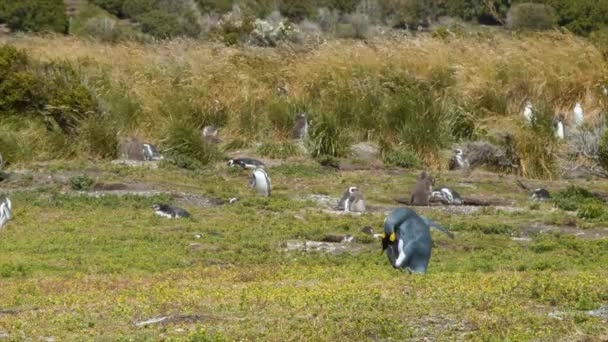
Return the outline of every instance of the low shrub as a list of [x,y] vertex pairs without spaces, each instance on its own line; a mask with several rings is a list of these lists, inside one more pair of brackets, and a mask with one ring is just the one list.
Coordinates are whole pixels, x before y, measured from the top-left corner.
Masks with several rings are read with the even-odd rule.
[[215,144],[208,142],[201,137],[201,133],[199,129],[183,122],[175,122],[170,124],[165,135],[166,137],[162,144],[165,149],[165,158],[167,162],[182,168],[194,170],[202,167],[211,163],[222,159],[222,155]]
[[390,166],[394,166],[404,168],[421,168],[421,163],[419,159],[415,153],[410,150],[403,148],[398,148],[385,153],[383,157],[383,161],[385,165]]
[[6,1],[0,2],[0,22],[6,22],[12,31],[41,32],[52,32],[67,33],[68,27],[68,20],[65,5],[63,0],[30,0]]
[[309,138],[307,142],[311,156],[315,158],[322,156],[341,157],[345,156],[349,148],[349,138],[339,126],[334,117],[327,115],[323,115],[309,130]]
[[558,192],[553,196],[553,201],[555,205],[559,208],[563,210],[570,211],[577,211],[582,204],[601,203],[600,199],[596,195],[585,189],[577,186],[571,186],[566,189]]
[[508,28],[514,30],[528,29],[529,30],[547,30],[557,26],[558,20],[557,14],[554,8],[548,5],[533,3],[521,3],[512,6],[508,12],[506,23]]
[[70,179],[70,186],[72,190],[79,191],[86,191],[90,190],[93,186],[95,182],[94,180],[89,177],[85,175],[81,175],[79,176],[75,176],[71,178]]

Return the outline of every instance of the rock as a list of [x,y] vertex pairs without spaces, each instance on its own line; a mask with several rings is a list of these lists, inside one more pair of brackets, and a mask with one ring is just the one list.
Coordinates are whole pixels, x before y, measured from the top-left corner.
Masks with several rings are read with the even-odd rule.
[[593,310],[587,311],[587,314],[591,316],[596,317],[603,319],[608,319],[608,305],[602,305],[601,307],[596,310]]
[[139,139],[135,137],[127,137],[119,139],[119,156],[123,159],[140,161],[144,161],[143,147],[143,143]]
[[351,146],[351,152],[355,158],[364,161],[371,161],[379,159],[379,150],[378,146],[372,143],[368,142],[362,142]]
[[154,324],[160,323],[168,319],[167,315],[162,317],[159,317],[150,319],[145,321],[135,323],[136,326],[140,327],[149,325]]

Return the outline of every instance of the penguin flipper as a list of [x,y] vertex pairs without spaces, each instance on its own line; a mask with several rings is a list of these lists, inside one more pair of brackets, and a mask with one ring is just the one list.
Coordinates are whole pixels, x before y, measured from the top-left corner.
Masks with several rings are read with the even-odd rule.
[[420,216],[423,221],[430,227],[433,227],[438,230],[442,232],[452,239],[454,239],[454,235],[445,228],[432,220],[424,216]]

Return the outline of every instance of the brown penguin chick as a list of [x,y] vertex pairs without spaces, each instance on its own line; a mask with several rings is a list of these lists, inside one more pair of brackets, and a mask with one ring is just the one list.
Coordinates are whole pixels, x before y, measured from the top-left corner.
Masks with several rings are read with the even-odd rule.
[[304,139],[307,137],[308,131],[308,123],[307,118],[305,113],[301,113],[296,116],[292,136],[295,139]]
[[412,191],[410,202],[411,205],[420,206],[428,206],[430,198],[432,191],[433,180],[431,176],[426,173],[426,171],[423,171],[420,176]]

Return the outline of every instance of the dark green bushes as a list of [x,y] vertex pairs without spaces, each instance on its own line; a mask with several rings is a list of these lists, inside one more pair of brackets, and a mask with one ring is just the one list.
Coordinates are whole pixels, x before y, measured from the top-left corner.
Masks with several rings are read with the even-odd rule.
[[5,0],[0,2],[0,22],[5,22],[13,31],[42,32],[52,32],[67,33],[68,23],[65,5],[63,0]]
[[531,3],[521,3],[511,7],[507,15],[507,28],[515,30],[521,29],[536,30],[545,30],[553,28],[557,25],[558,19],[555,9],[548,5]]

